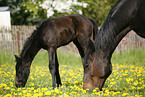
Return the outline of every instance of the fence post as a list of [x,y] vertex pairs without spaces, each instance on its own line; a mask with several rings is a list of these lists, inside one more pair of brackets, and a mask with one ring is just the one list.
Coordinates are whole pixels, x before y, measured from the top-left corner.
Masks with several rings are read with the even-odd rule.
[[17,33],[17,42],[18,52],[18,56],[20,53],[20,34],[18,30]]

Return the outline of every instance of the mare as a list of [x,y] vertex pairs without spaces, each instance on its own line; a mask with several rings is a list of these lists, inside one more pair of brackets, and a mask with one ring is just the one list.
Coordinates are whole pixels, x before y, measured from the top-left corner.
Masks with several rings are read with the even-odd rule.
[[57,87],[58,87],[62,84],[61,81],[59,73],[59,65],[57,57],[57,48],[68,44],[71,42],[73,42],[76,46],[78,49],[81,56],[83,62],[83,60],[84,56],[87,50],[87,49],[91,49],[91,46],[93,49],[94,45],[93,40],[91,40],[91,38],[92,32],[95,37],[95,34],[98,30],[98,26],[97,28],[96,23],[93,19],[89,19],[84,16],[80,15],[70,15],[61,17],[55,18],[53,18],[43,21],[26,41],[22,50],[19,57],[16,55],[15,54],[16,62],[16,74],[15,83],[16,87],[24,87],[27,81],[30,71],[30,66],[32,62],[38,51],[42,48],[48,51],[49,59],[49,69],[52,76],[52,84],[53,88],[55,88],[57,83]]
[[119,0],[115,5],[110,11],[106,19],[98,32],[95,36],[95,41],[94,46],[95,44],[95,48],[94,52],[91,52],[91,51],[87,54],[85,55],[84,60],[84,64],[83,62],[84,68],[84,83],[83,88],[86,89],[88,89],[87,88],[91,90],[95,88],[98,88],[98,91],[102,90],[102,88],[106,80],[112,72],[112,67],[111,60],[112,54],[119,43],[126,34],[132,30],[134,30],[136,33],[137,34],[143,38],[145,38],[145,0]]

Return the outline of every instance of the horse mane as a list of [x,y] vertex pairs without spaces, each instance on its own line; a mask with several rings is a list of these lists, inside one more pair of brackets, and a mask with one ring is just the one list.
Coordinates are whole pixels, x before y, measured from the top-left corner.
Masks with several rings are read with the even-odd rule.
[[117,10],[118,12],[120,8],[125,4],[127,0],[119,0],[111,10],[110,13],[111,13],[111,17],[113,17],[117,12]]
[[[120,22],[115,18],[117,13],[119,12],[121,7],[123,7],[122,5],[126,3],[127,0],[119,0],[116,5],[112,8],[107,17],[102,26],[96,35],[95,40],[95,50],[99,52],[99,51],[103,51],[103,53],[107,53],[110,50],[114,50],[118,44],[122,39],[126,33],[125,33],[121,35],[118,34],[123,30],[125,26],[123,26],[122,22]],[[118,39],[116,40],[117,35],[119,35]]]
[[116,23],[112,21],[111,16],[111,14],[109,14],[107,18],[104,22],[102,26],[96,35],[95,42],[95,49],[100,50],[101,47],[101,50],[106,51],[107,51],[108,48],[113,41],[113,40],[116,36],[116,33],[115,33],[117,29],[115,29]]

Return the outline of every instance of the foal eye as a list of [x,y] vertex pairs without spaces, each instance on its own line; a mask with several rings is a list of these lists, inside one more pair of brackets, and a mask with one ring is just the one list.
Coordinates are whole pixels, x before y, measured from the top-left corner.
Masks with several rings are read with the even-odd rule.
[[18,73],[19,74],[22,72],[19,70]]

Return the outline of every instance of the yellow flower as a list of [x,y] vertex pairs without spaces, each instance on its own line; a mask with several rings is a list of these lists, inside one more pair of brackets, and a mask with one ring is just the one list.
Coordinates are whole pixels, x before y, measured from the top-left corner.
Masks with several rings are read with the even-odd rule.
[[56,87],[55,91],[58,95],[59,93],[59,91]]
[[31,90],[34,90],[34,87],[31,87]]
[[5,87],[5,89],[9,90],[11,88],[9,87]]
[[46,93],[45,91],[45,95],[51,95],[51,91],[47,91]]
[[24,93],[25,93],[28,91],[26,90],[21,91]]
[[65,94],[64,97],[71,97],[69,95]]
[[73,83],[78,83],[78,80],[77,80]]
[[59,95],[59,97],[63,97],[63,95]]
[[135,97],[140,97],[140,96],[136,94]]
[[10,86],[13,87],[13,82],[10,82]]
[[31,97],[36,97],[41,96],[37,93],[36,93]]
[[71,94],[77,94],[77,92],[72,91]]
[[127,76],[129,74],[123,74],[123,76]]
[[83,93],[86,93],[86,90],[82,90]]
[[48,88],[42,88],[42,92],[44,92],[48,90]]
[[14,92],[14,95],[16,95],[18,94]]
[[29,93],[27,93],[27,97],[31,97],[32,95]]
[[130,80],[128,78],[127,77],[126,80],[129,85]]
[[4,83],[1,83],[0,86],[6,87],[8,86]]
[[22,95],[22,93],[17,94],[20,95]]
[[15,89],[13,88],[10,90],[15,91]]
[[117,82],[114,81],[110,83],[112,84],[113,85]]
[[128,70],[125,70],[125,73],[128,73]]
[[138,85],[138,81],[136,81],[133,83],[136,87]]
[[117,93],[118,92],[113,92],[113,96],[115,96]]
[[105,93],[107,93],[108,95],[109,91],[108,88],[107,90],[106,88]]
[[10,94],[8,94],[3,97],[12,97],[12,95]]
[[122,96],[126,96],[130,94],[127,93],[123,93]]

